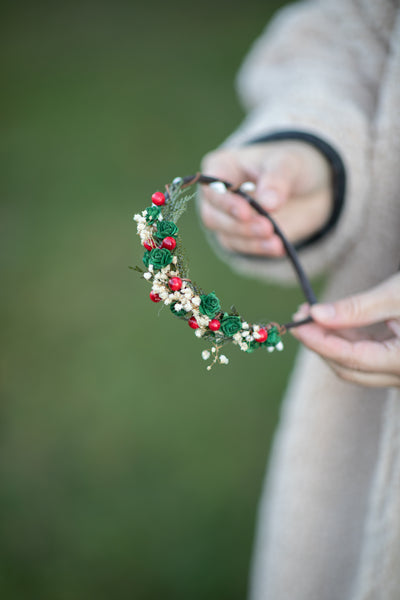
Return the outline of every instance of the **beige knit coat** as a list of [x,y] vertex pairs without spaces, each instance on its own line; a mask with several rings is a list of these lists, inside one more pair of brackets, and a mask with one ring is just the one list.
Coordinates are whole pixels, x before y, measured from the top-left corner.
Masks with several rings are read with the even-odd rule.
[[[348,185],[344,209],[335,230],[311,247],[300,251],[307,274],[328,273],[330,277],[324,298],[334,300],[370,288],[397,271],[400,263],[400,9],[398,0],[311,0],[284,8],[255,43],[238,76],[238,90],[249,115],[241,127],[226,142],[234,146],[263,134],[288,129],[310,132],[326,140],[339,151],[346,166]],[[284,404],[260,509],[250,588],[250,600],[400,600],[400,390],[372,389],[350,384],[338,379],[319,357],[304,349],[299,356]],[[225,256],[235,269],[244,274],[286,282],[292,277],[290,266],[279,260],[253,260],[235,255]]]

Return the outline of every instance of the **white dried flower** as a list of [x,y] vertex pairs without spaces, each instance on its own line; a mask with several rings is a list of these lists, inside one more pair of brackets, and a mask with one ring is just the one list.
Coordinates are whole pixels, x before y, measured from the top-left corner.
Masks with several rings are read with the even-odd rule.
[[201,302],[201,300],[199,296],[195,296],[194,298],[193,296],[192,302],[196,307],[200,306]]
[[268,352],[272,352],[274,351],[274,347],[272,346],[267,346],[267,350]]
[[151,277],[152,276],[151,273],[147,272],[145,273],[144,273],[143,277],[145,278],[143,279],[149,280]]
[[172,301],[169,297],[165,299],[164,302],[165,305],[170,305]]
[[216,352],[216,348],[214,346],[211,348],[211,352],[214,353]]
[[234,341],[239,342],[241,341],[241,336],[240,332],[235,333],[233,336],[232,335]]
[[147,210],[143,210],[145,211],[142,211],[142,216],[145,217],[146,217],[147,213]]
[[258,332],[260,328],[260,326],[258,325],[254,325],[253,327],[253,331],[256,332]]
[[242,337],[246,337],[250,335],[250,332],[247,330],[243,330],[245,331],[242,331],[241,335]]
[[220,355],[219,358],[219,362],[222,364],[227,364],[229,363],[229,359],[224,355]]
[[177,256],[173,256],[172,263],[176,265],[178,261],[178,260]]
[[247,351],[248,349],[248,344],[244,343],[240,343],[239,346],[242,351]]
[[224,194],[227,190],[227,189],[224,183],[219,181],[215,181],[217,182],[212,182],[209,186],[213,191],[219,194]]
[[210,356],[210,352],[207,350],[203,350],[201,354],[203,360],[208,360]]
[[275,346],[278,351],[282,351],[284,348],[283,342],[281,341],[280,341],[275,345],[277,346]]
[[195,330],[195,333],[196,337],[201,338],[204,332],[204,331],[199,328]]
[[245,192],[254,192],[256,188],[256,186],[254,182],[250,181],[246,181],[240,185],[240,189]]
[[244,321],[243,323],[242,321],[242,329],[249,329],[249,325],[248,323]]

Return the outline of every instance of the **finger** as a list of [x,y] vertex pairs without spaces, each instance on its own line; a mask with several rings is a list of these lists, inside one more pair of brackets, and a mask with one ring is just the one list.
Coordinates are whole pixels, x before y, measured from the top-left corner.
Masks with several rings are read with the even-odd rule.
[[257,198],[264,208],[268,210],[275,210],[284,204],[293,194],[298,171],[298,163],[290,153],[286,152],[277,152],[266,159],[258,179],[257,186]]
[[273,215],[275,220],[282,229],[289,240],[293,243],[295,243],[308,237],[311,232],[318,231],[328,220],[331,209],[329,198],[330,194],[329,190],[322,190],[306,196],[290,198],[290,201],[276,210]]
[[211,230],[230,235],[244,237],[269,239],[273,234],[273,225],[265,218],[256,216],[250,221],[239,221],[225,212],[221,211],[205,199],[200,208],[200,214],[205,225]]
[[223,234],[218,234],[218,241],[228,250],[243,254],[255,255],[273,257],[279,257],[284,255],[285,251],[281,240],[275,234],[268,239],[260,239],[227,235]]
[[307,347],[328,360],[332,360],[343,367],[359,371],[400,374],[400,344],[394,339],[383,342],[364,340],[352,342],[341,337],[315,323],[299,327],[296,331],[292,330],[292,334]]
[[357,294],[332,304],[323,304],[312,306],[311,313],[314,319],[327,327],[335,328],[358,327],[380,322],[400,315],[400,275],[396,275],[378,286],[361,294]]
[[[221,150],[207,154],[203,159],[201,167],[204,174],[216,177],[237,186],[247,180],[254,180],[239,161],[234,152]],[[201,191],[202,195],[219,210],[231,215],[238,220],[247,221],[251,219],[255,212],[246,201],[246,200],[234,194],[227,192],[221,194],[217,193],[211,188],[207,186],[202,186]]]
[[329,365],[340,378],[351,383],[352,383],[369,387],[400,387],[400,378],[399,376],[387,374],[356,371],[346,368],[332,361],[327,361]]

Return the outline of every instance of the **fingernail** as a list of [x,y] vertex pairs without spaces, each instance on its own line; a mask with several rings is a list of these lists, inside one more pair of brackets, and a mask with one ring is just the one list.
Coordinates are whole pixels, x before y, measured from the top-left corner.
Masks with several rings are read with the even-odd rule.
[[274,246],[274,242],[271,240],[263,240],[261,243],[262,248],[267,251],[271,251],[272,250]]
[[301,305],[293,316],[293,320],[297,321],[302,319],[309,315],[309,307],[307,303],[305,303]]
[[270,189],[265,191],[260,194],[260,199],[265,208],[269,209],[273,209],[277,207],[279,203],[279,198],[278,193],[274,190]]
[[266,228],[264,224],[260,223],[254,223],[251,227],[252,233],[255,235],[259,236],[265,234],[266,234]]
[[330,320],[334,318],[336,314],[335,308],[333,304],[320,304],[312,307],[311,310],[312,315],[317,319],[324,320]]

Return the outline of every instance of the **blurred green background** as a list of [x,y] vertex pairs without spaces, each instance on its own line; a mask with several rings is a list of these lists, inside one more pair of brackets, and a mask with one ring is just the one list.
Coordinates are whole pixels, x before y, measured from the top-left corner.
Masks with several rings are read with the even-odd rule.
[[[219,145],[243,118],[233,90],[233,77],[248,47],[280,3],[257,0],[222,2],[97,2],[2,2],[1,35],[1,262],[0,547],[0,588],[2,598],[24,600],[136,599],[141,600],[237,600],[245,598],[256,510],[272,435],[277,423],[280,402],[297,345],[289,338],[286,353],[244,355],[234,348],[229,349],[230,365],[207,372],[199,354],[204,346],[183,324],[149,301],[147,284],[127,266],[140,263],[141,255],[131,216],[149,204],[150,194],[174,177],[197,171],[202,154]],[[193,209],[182,222],[193,275],[205,287],[216,290],[226,306],[233,302],[250,321],[259,317],[287,320],[301,299],[299,293],[239,278],[218,262],[206,244]]]

